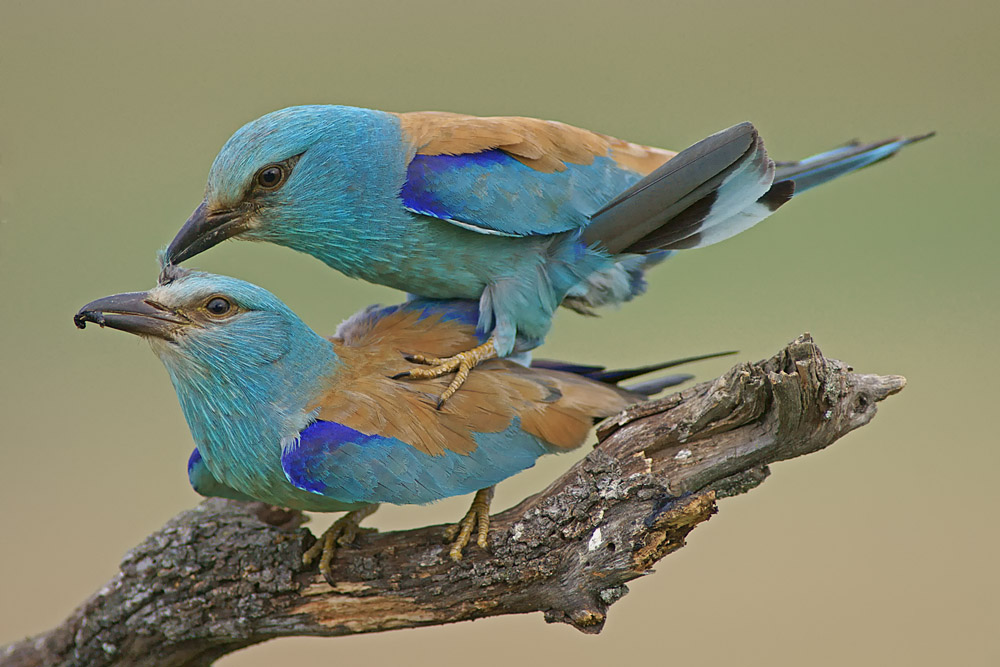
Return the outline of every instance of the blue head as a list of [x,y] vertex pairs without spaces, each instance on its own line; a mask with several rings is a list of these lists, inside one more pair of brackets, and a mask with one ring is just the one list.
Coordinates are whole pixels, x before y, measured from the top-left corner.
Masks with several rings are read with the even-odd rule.
[[201,445],[213,429],[224,429],[229,440],[249,441],[269,431],[275,440],[297,433],[309,420],[305,407],[315,398],[324,380],[336,372],[339,362],[330,342],[316,334],[276,297],[260,287],[233,278],[167,267],[158,285],[147,292],[127,293],[99,299],[83,307],[74,320],[82,327],[89,321],[144,336],[166,366],[196,441]]
[[345,270],[350,273],[350,248],[379,233],[371,221],[378,219],[379,193],[385,194],[386,204],[397,196],[405,177],[405,155],[401,149],[399,122],[392,114],[353,107],[333,106],[300,106],[279,110],[250,122],[235,133],[221,149],[210,170],[203,203],[195,211],[168,247],[168,261],[176,263],[191,257],[228,238],[268,241],[320,256],[344,254]]

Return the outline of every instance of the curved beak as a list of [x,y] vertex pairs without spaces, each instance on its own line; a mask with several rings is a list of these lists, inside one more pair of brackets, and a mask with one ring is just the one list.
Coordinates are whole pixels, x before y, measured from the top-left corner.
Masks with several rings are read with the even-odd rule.
[[82,307],[73,319],[76,326],[81,329],[85,328],[87,322],[109,327],[142,336],[152,336],[171,341],[182,328],[190,324],[190,320],[182,315],[151,299],[148,292],[135,292],[114,295],[95,300]]
[[206,250],[246,230],[247,226],[242,211],[236,210],[212,211],[203,201],[192,214],[175,237],[168,248],[166,258],[167,263],[177,264]]

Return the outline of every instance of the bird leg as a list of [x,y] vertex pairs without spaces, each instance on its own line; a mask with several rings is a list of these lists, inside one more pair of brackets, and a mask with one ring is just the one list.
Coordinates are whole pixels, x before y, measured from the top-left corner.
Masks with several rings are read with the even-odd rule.
[[497,357],[495,341],[492,337],[483,344],[466,351],[447,358],[439,358],[419,354],[409,355],[405,358],[412,363],[427,365],[431,368],[421,368],[413,369],[394,375],[393,379],[407,378],[412,379],[428,379],[440,377],[448,373],[455,372],[455,377],[439,397],[437,408],[441,409],[444,403],[457,392],[467,378],[472,369],[481,362]]
[[335,583],[332,576],[331,563],[338,546],[345,546],[352,543],[360,532],[372,531],[374,528],[361,528],[359,525],[362,520],[372,514],[378,509],[379,505],[375,503],[347,513],[342,517],[336,520],[302,556],[303,565],[308,566],[319,556],[319,570],[327,582],[331,585]]
[[447,528],[445,534],[447,539],[452,542],[449,555],[453,560],[458,561],[462,559],[464,547],[469,543],[472,535],[473,529],[477,527],[477,545],[484,550],[489,546],[487,540],[490,522],[489,509],[494,493],[495,487],[490,487],[477,491],[469,510],[460,522]]

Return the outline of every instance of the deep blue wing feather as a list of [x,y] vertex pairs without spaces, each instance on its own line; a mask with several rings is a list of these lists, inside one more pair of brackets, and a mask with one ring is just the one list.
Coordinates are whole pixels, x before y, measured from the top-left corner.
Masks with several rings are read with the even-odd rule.
[[425,503],[451,496],[468,494],[493,485],[533,465],[538,457],[553,450],[537,438],[522,431],[516,419],[504,432],[475,435],[477,448],[468,455],[447,451],[442,455],[429,455],[397,439],[365,434],[336,422],[316,421],[303,430],[298,441],[285,448],[280,459],[288,481],[300,489],[348,503],[387,503],[402,504]]
[[501,150],[494,149],[463,155],[416,155],[408,166],[406,180],[400,193],[404,206],[412,212],[441,219],[482,234],[510,236],[549,235],[586,226],[591,215],[616,195],[640,179],[642,175],[622,167],[610,157],[598,157],[588,164],[566,164],[564,170],[541,172],[528,166]]

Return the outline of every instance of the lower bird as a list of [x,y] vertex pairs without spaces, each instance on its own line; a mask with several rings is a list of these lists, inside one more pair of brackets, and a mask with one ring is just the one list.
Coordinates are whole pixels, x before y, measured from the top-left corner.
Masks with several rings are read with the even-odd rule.
[[414,355],[412,359],[430,366],[409,370],[410,378],[456,373],[440,398],[447,401],[479,361],[515,352],[515,340],[540,344],[549,330],[554,312],[561,304],[585,313],[600,305],[623,303],[644,291],[644,271],[674,251],[709,246],[754,226],[795,195],[842,175],[884,160],[922,136],[851,144],[796,162],[772,162],[754,125],[742,123],[704,139],[680,153],[632,143],[563,123],[523,117],[483,117],[437,112],[392,113],[346,106],[296,106],[270,113],[245,125],[226,142],[210,168],[204,199],[170,244],[167,259],[178,264],[228,238],[273,242],[311,255],[345,274],[403,290],[420,297],[479,299],[478,328],[489,335],[481,344],[448,356]]
[[416,504],[475,492],[473,506],[452,533],[451,557],[459,559],[475,531],[478,545],[486,547],[493,485],[533,465],[538,456],[581,446],[594,422],[690,376],[668,376],[620,389],[617,382],[678,363],[674,361],[624,372],[548,361],[531,368],[504,359],[485,362],[444,411],[435,404],[445,379],[401,381],[392,377],[413,364],[404,357],[403,351],[446,356],[483,340],[476,331],[477,305],[474,301],[414,300],[398,306],[368,308],[345,321],[331,339],[316,334],[280,300],[262,288],[233,278],[167,267],[154,289],[105,297],[85,305],[73,319],[82,329],[88,321],[146,337],[166,367],[197,446],[188,462],[191,485],[202,495],[259,501],[305,511],[346,511],[305,555],[307,563],[317,558],[324,577],[331,579],[331,562],[336,546],[354,539],[360,521],[381,503]]

